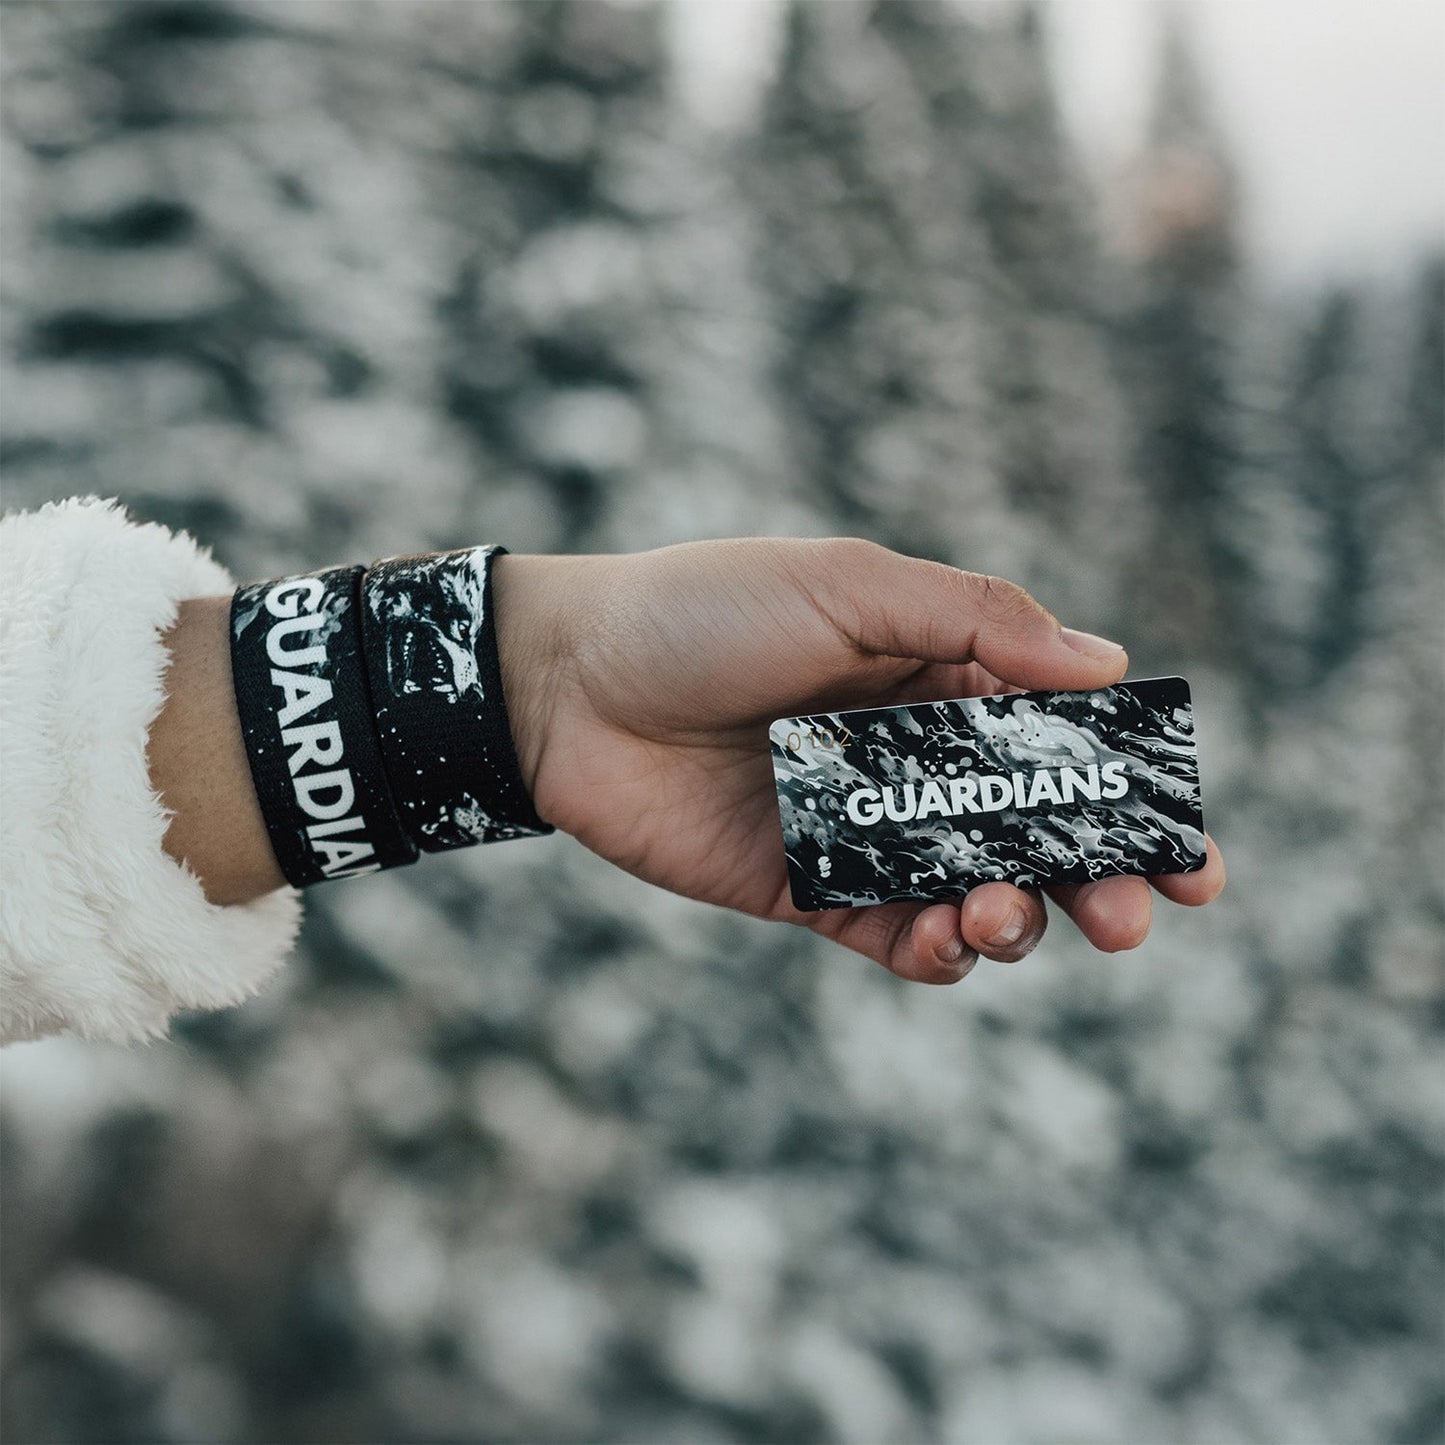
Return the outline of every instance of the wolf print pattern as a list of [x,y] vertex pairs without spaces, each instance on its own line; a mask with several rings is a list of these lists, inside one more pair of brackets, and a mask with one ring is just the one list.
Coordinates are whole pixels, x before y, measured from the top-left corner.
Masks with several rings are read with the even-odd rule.
[[397,804],[412,836],[423,850],[436,851],[551,832],[534,811],[520,773],[504,705],[491,604],[491,565],[505,548],[482,546],[459,551],[386,559],[369,568],[363,581],[363,632],[378,733]]
[[787,865],[795,906],[804,911],[914,899],[953,899],[982,882],[1001,880],[1024,886],[1080,882],[1116,874],[1152,875],[1196,870],[1205,864],[1205,845],[1191,698],[1186,680],[1171,676],[1078,693],[1025,693],[789,718],[772,724],[770,739]]

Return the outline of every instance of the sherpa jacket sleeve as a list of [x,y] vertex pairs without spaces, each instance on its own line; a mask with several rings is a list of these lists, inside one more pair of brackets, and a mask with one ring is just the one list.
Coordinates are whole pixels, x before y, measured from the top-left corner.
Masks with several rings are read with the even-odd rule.
[[150,725],[160,709],[169,657],[162,640],[184,598],[228,593],[234,585],[227,572],[188,536],[131,521],[116,502],[81,497],[0,519],[0,1044],[65,1032],[93,1039],[135,1040],[163,1033],[174,1012],[232,1005],[253,993],[275,972],[292,947],[299,920],[300,897],[286,888],[243,906],[209,904],[194,873],[161,849],[169,816],[150,783],[145,749]]

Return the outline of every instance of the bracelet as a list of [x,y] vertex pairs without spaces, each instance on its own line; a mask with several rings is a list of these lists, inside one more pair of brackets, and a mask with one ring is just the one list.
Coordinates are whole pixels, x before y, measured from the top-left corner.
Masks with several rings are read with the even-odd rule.
[[238,587],[231,604],[232,667],[238,714],[256,792],[277,861],[286,880],[296,887],[412,863],[420,850],[435,851],[555,831],[536,814],[520,771],[505,707],[492,604],[491,562],[506,549],[486,546],[453,552],[384,559],[367,570],[356,565]]
[[400,817],[415,843],[427,852],[554,832],[536,813],[521,774],[505,707],[492,604],[491,566],[505,548],[481,545],[472,549],[380,560],[367,569],[361,583],[361,634],[382,756]]
[[377,740],[362,650],[358,606],[363,569],[357,565],[267,581],[238,587],[230,611],[232,672],[239,719],[259,803],[280,871],[295,888],[412,863],[419,854],[393,802]]

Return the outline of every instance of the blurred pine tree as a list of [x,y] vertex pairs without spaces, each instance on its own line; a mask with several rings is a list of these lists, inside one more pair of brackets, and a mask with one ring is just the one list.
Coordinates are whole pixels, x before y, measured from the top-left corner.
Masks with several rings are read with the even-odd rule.
[[1208,106],[1182,11],[1172,6],[1164,12],[1161,63],[1148,144],[1138,175],[1138,240],[1142,259],[1123,333],[1140,440],[1139,462],[1151,502],[1149,544],[1138,553],[1132,581],[1140,613],[1156,646],[1234,665],[1249,651],[1249,631],[1242,607],[1246,576],[1229,482],[1237,456],[1231,417],[1232,351],[1240,318],[1237,188],[1232,166]]
[[1097,311],[1107,287],[1088,229],[1083,189],[1057,123],[1033,10],[972,26],[949,6],[914,0],[862,7],[799,2],[790,7],[783,57],[747,162],[748,189],[762,219],[760,272],[780,339],[774,374],[799,467],[821,512],[898,547],[1017,577],[1057,607],[1104,620],[1114,596],[1111,567],[1136,539],[1123,407]]
[[1367,640],[1365,604],[1374,584],[1366,539],[1371,513],[1378,503],[1379,476],[1370,476],[1354,452],[1361,428],[1348,388],[1362,373],[1358,338],[1359,304],[1355,298],[1336,292],[1323,299],[1302,338],[1284,414],[1293,431],[1293,467],[1286,481],[1303,503],[1310,518],[1320,564],[1316,601],[1303,621],[1308,631],[1302,641],[1301,672],[1291,680],[1296,686],[1320,687],[1349,665]]

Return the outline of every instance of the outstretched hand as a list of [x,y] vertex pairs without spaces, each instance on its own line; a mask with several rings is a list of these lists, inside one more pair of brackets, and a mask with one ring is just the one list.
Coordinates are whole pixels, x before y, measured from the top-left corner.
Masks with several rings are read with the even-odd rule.
[[[692,543],[634,555],[500,558],[493,575],[504,686],[522,767],[539,814],[602,856],[652,884],[756,916],[801,924],[875,960],[903,978],[932,983],[955,983],[983,956],[1011,960],[1027,955],[1045,931],[1046,911],[1040,894],[1005,883],[985,883],[954,903],[905,902],[803,914],[791,905],[766,729],[774,717],[1034,689],[1089,689],[1119,682],[1128,662],[1122,647],[1062,626],[1026,592],[1009,582],[903,556],[856,539],[801,541],[759,539]],[[1215,898],[1225,883],[1222,857],[1211,839],[1202,871],[1149,879],[1121,876],[1046,891],[1097,948],[1110,952],[1138,945],[1150,929],[1152,888],[1174,902],[1195,906]]]

